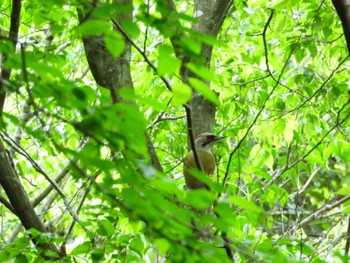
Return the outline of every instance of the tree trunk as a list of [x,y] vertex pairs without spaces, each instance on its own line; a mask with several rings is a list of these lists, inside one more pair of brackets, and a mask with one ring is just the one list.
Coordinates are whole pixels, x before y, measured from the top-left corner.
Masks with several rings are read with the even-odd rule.
[[[83,40],[86,56],[93,76],[97,84],[110,90],[113,103],[117,103],[122,101],[119,95],[119,90],[122,88],[126,88],[133,89],[133,84],[130,71],[131,51],[131,44],[125,39],[125,48],[122,54],[116,59],[114,59],[107,49],[102,37],[84,37]],[[153,146],[152,141],[148,134],[145,131],[145,135],[147,142],[147,147],[151,160],[152,165],[158,170],[162,172],[162,167]],[[78,10],[79,19],[81,23],[84,22],[91,6],[86,6],[84,11],[82,12]],[[132,0],[114,0],[113,2],[117,4],[132,5]],[[132,13],[130,13],[121,15],[116,19],[118,22],[126,18],[132,18]],[[136,104],[134,100],[127,103]]]
[[[194,13],[197,16],[198,22],[193,24],[193,29],[194,29],[202,33],[216,37],[222,24],[227,11],[227,7],[225,8],[227,4],[223,6],[222,12],[215,16],[216,12],[215,8],[216,2],[220,2],[222,1],[208,0],[196,0],[194,8]],[[196,135],[205,132],[210,132],[212,133],[214,129],[216,108],[215,105],[205,99],[197,92],[195,92],[192,97],[189,103],[191,110],[192,119],[193,125],[192,129],[195,136]],[[210,68],[210,65],[212,53],[212,46],[206,44],[202,44],[202,50],[201,54],[204,59],[204,63],[207,68]],[[209,80],[204,82],[209,86],[210,86]],[[185,75],[189,75],[188,73]]]
[[[24,227],[28,230],[34,228],[38,230],[43,233],[47,232],[43,224],[37,215],[22,185],[18,176],[15,172],[2,141],[0,139],[0,182],[6,193],[14,209],[16,214],[21,221]],[[58,249],[52,244],[38,244],[35,238],[32,238],[33,243],[39,247],[45,250],[51,250],[59,254]]]
[[[195,0],[194,13],[199,22],[192,25],[192,28],[204,34],[217,37],[219,30],[220,30],[229,8],[233,5],[233,1],[223,0]],[[205,132],[213,132],[214,128],[216,107],[210,102],[203,98],[198,92],[195,91],[189,103],[191,112],[193,134],[196,135]],[[182,36],[179,35],[171,39],[177,55],[183,62],[181,73],[182,81],[187,82],[189,77],[194,76],[186,67],[186,63],[191,61],[191,59],[187,57],[181,58],[181,55],[178,50],[176,42],[176,37],[180,38]],[[213,47],[207,44],[202,43],[201,57],[204,59],[202,63],[209,69],[210,65]],[[175,7],[174,3],[170,0],[168,0],[168,8],[174,11]],[[191,148],[189,138],[188,140],[188,148]],[[209,87],[210,81],[204,81]]]

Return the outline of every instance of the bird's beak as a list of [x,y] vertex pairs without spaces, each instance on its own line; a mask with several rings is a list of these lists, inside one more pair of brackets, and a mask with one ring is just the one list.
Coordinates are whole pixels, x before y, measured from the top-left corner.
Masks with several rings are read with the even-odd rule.
[[218,141],[222,139],[226,138],[226,136],[215,136],[215,137],[214,141]]

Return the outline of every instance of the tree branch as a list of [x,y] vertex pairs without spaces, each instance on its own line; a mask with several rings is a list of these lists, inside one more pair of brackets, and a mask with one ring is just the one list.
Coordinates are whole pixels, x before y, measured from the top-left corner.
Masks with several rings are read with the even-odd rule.
[[[28,230],[34,228],[38,230],[43,233],[47,232],[43,224],[39,218],[36,214],[34,209],[20,181],[18,176],[15,172],[12,166],[8,156],[5,147],[0,139],[0,182],[6,193],[17,215],[21,221],[24,227]],[[37,243],[36,239],[33,236],[32,239],[33,243],[39,247],[43,248],[45,250],[50,250],[56,252],[59,256],[60,254],[57,248],[53,244],[47,243]]]
[[[13,50],[11,51],[15,52],[16,46],[18,39],[18,35],[20,19],[21,5],[21,0],[13,0],[12,3],[12,8],[10,26],[9,35],[9,39],[12,41],[13,45]],[[3,111],[6,95],[6,90],[5,86],[8,81],[10,78],[11,73],[11,69],[6,69],[5,66],[8,57],[6,53],[4,54],[3,55],[3,61],[1,69],[0,86],[0,119],[2,116]]]
[[187,123],[187,130],[189,137],[191,148],[194,154],[195,164],[196,162],[197,169],[203,172],[203,168],[201,163],[200,160],[197,149],[195,145],[195,140],[193,132],[193,127],[192,120],[191,109],[189,105],[187,104],[185,104],[183,105],[186,111]]
[[314,220],[319,218],[326,212],[333,209],[350,200],[350,195],[348,195],[331,204],[327,204],[322,207],[318,210],[307,217],[296,225],[287,230],[288,233],[291,233],[295,231],[299,228]]
[[344,254],[347,258],[349,254],[350,244],[350,216],[348,216],[348,226],[346,234],[346,243],[344,251]]
[[350,53],[350,2],[347,0],[332,0],[334,6],[341,20],[344,33],[347,45],[348,50]]
[[[70,205],[68,201],[67,197],[63,191],[60,187],[56,182],[55,180],[52,180],[50,176],[42,169],[21,146],[17,144],[10,138],[2,136],[5,141],[10,144],[13,148],[17,149],[17,152],[23,156],[31,163],[33,167],[38,173],[42,174],[47,181],[48,181],[61,197],[67,209],[71,215],[76,221],[80,223],[82,222]],[[81,226],[86,232],[90,232],[89,231],[85,226],[81,225]]]

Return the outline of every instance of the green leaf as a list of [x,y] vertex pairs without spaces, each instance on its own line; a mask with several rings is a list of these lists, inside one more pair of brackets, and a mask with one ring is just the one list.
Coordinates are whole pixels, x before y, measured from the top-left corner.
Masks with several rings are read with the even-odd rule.
[[189,84],[196,90],[205,98],[209,101],[218,106],[220,105],[220,102],[216,93],[210,89],[210,87],[200,80],[195,78],[189,78]]
[[116,16],[118,8],[118,5],[114,4],[104,4],[106,5],[99,6],[94,8],[91,14],[94,18],[111,18]]
[[78,88],[73,88],[72,91],[75,96],[80,100],[84,102],[88,99],[87,98],[83,90],[84,89]]
[[91,251],[91,256],[92,262],[101,262],[101,260],[104,256],[105,253],[103,249],[99,248],[96,248]]
[[192,190],[187,193],[186,204],[192,207],[197,209],[202,210],[209,208],[214,202],[215,200],[215,196],[209,191],[205,189],[195,189],[197,190]]
[[101,236],[105,236],[112,235],[115,233],[115,228],[113,224],[109,221],[105,219],[103,220],[101,220],[97,223],[99,223],[99,228],[98,232]]
[[134,90],[130,88],[122,88],[118,90],[118,92],[121,98],[126,101],[133,100],[137,99],[136,98],[136,96]]
[[132,39],[136,39],[138,38],[140,34],[140,30],[136,23],[131,19],[129,18],[125,19],[122,19],[121,21],[121,25],[126,32]]
[[77,255],[86,254],[91,250],[92,246],[91,247],[91,242],[87,242],[87,241],[77,246],[72,250],[70,254],[73,255]]
[[172,105],[175,107],[182,105],[188,102],[190,99],[192,95],[192,91],[190,87],[185,84],[181,81],[174,81],[173,88],[172,93],[173,91],[173,93]]
[[260,155],[261,148],[260,144],[255,144],[251,150],[250,153],[250,158],[254,159],[255,158],[259,157]]
[[114,58],[116,58],[120,56],[124,50],[125,46],[125,42],[119,32],[113,31],[111,31],[107,33],[104,38],[106,46],[107,47],[109,52],[111,53]]
[[186,66],[186,67],[200,78],[210,81],[214,78],[214,74],[206,67],[202,65],[192,63],[188,63]]
[[76,32],[84,36],[97,36],[105,33],[110,31],[111,29],[111,25],[105,21],[97,20],[89,20],[80,25],[76,28]]
[[112,18],[114,19],[117,15],[122,14],[128,14],[128,13],[133,11],[133,9],[131,5],[117,4],[106,4],[96,7],[94,7],[94,9],[91,15],[95,18]]
[[283,100],[279,99],[278,100],[275,105],[276,108],[281,111],[285,110],[286,106],[285,102]]
[[201,46],[200,42],[199,42],[192,38],[188,37],[182,37],[180,40],[180,44],[185,51],[189,55],[195,54],[196,55],[200,55],[201,51]]
[[14,263],[25,263],[29,262],[27,257],[23,254],[19,254],[18,257],[17,255],[14,261]]
[[165,256],[167,253],[170,247],[170,244],[167,239],[163,238],[159,238],[155,240],[155,244],[159,250],[161,256]]
[[142,241],[139,237],[136,237],[132,239],[129,245],[131,249],[139,254],[139,256],[142,256],[143,254],[144,249],[144,245]]
[[8,261],[10,257],[10,253],[7,251],[0,251],[0,261],[5,262],[7,262]]
[[233,204],[237,205],[237,206],[252,212],[259,213],[263,212],[262,208],[258,206],[254,203],[244,198],[236,196],[233,196],[229,199],[231,200]]
[[261,251],[267,253],[273,253],[275,252],[277,248],[276,247],[272,241],[272,239],[267,239],[263,240],[260,244],[259,243],[257,247],[258,251]]
[[350,186],[346,186],[348,187],[344,187],[340,189],[335,193],[339,195],[345,196],[350,194]]
[[167,74],[171,76],[179,69],[181,64],[179,60],[175,58],[173,50],[169,45],[163,45],[159,47],[158,52],[159,53],[158,60],[158,75],[163,76]]

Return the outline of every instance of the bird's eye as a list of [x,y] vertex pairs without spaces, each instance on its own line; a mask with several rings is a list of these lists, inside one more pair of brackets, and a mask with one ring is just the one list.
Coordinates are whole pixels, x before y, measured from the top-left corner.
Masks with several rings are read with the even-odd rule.
[[212,140],[216,139],[215,138],[215,135],[209,135],[208,134],[207,139]]

